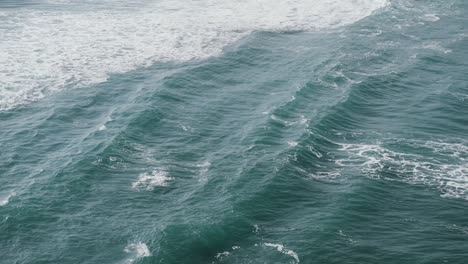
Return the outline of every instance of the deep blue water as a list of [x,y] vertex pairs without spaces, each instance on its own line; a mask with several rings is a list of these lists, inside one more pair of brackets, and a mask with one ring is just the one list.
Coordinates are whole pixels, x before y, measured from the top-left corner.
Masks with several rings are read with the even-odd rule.
[[[330,11],[316,19],[311,15],[291,18],[290,14],[300,14],[300,1],[282,1],[291,11],[283,22],[246,16],[252,6],[241,7],[240,22],[224,22],[232,6],[220,8],[213,0],[188,3],[196,19],[179,27],[175,22],[184,20],[184,2],[164,10],[153,8],[152,1],[69,1],[1,1],[0,6],[0,155],[0,263],[426,263],[468,263],[468,2],[463,0],[395,0],[368,12],[361,11],[373,1],[358,1],[340,13],[333,5],[340,1],[323,1],[308,7]],[[280,20],[282,11],[261,6],[260,13],[267,10]],[[190,28],[190,24],[208,16],[207,20]],[[217,28],[238,23],[226,32]]]

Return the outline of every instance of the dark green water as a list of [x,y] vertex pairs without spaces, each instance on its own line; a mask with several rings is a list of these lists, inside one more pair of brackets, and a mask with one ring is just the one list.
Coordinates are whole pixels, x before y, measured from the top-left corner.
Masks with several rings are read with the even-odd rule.
[[[67,80],[62,89],[35,88],[22,93],[7,85],[22,71],[4,75],[0,116],[0,263],[362,263],[468,263],[468,1],[394,1],[360,20],[337,28],[314,30],[257,30],[226,46],[220,55],[194,60],[157,62],[112,75],[104,82],[73,86],[74,81]],[[50,3],[7,1],[3,17],[32,8],[35,15],[51,8]],[[0,28],[4,37],[12,37],[19,22]],[[21,84],[33,82],[38,75],[32,74]],[[0,67],[16,65],[13,59],[4,65]],[[34,95],[44,92],[39,100],[33,100]]]

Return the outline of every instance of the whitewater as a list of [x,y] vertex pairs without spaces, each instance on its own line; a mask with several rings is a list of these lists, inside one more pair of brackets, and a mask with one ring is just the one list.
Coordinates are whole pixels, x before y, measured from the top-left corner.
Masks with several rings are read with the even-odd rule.
[[468,254],[468,33],[468,3],[463,0],[301,0],[223,0],[82,0],[7,0],[0,3],[0,263],[58,264],[229,263],[378,263],[385,264],[446,263],[465,264]]
[[142,67],[148,67],[154,63],[199,60],[220,55],[225,47],[256,31],[302,31],[332,28],[349,24],[369,15],[374,11],[388,4],[386,0],[370,1],[331,1],[327,0],[313,1],[284,0],[271,2],[266,0],[222,1],[218,0],[196,1],[135,1],[131,3],[124,1],[39,1],[16,9],[0,9],[0,19],[2,23],[0,27],[0,56],[3,66],[0,72],[0,109],[9,109],[17,105],[37,100],[48,94],[67,88],[80,87],[106,81],[110,74],[124,73]]

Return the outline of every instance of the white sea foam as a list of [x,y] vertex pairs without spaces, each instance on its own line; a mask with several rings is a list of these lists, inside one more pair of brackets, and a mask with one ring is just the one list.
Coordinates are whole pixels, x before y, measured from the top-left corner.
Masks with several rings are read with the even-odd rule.
[[153,190],[157,187],[163,187],[168,185],[169,181],[173,179],[172,177],[169,177],[167,172],[166,171],[158,170],[154,170],[150,173],[144,173],[140,174],[137,181],[132,184],[132,187],[137,190],[145,190],[149,191]]
[[256,224],[254,226],[253,224],[254,230],[253,232],[256,234],[258,234],[260,232],[261,228]]
[[218,254],[214,257],[216,257],[216,259],[222,259],[222,258],[230,255],[230,252],[228,251],[223,251],[225,252],[217,253]]
[[300,261],[297,253],[291,250],[285,248],[282,244],[264,243],[264,245],[268,247],[272,247],[276,249],[277,251],[289,256],[291,256],[295,261],[295,263],[299,263]]
[[211,166],[211,164],[209,161],[205,161],[205,162],[197,164],[196,165],[197,168],[199,168],[199,182],[206,183],[208,180],[207,174]]
[[357,243],[346,234],[341,230],[338,230],[338,234],[349,243],[352,244],[354,244]]
[[308,125],[306,124],[310,121],[304,115],[300,115],[299,119],[295,121],[287,121],[280,118],[273,114],[269,117],[273,120],[277,122],[281,123],[286,126],[301,125]]
[[374,11],[387,5],[388,0],[359,0],[349,1],[327,0],[306,1],[298,0],[242,0],[238,1],[204,0],[199,1],[163,0],[150,3],[146,1],[138,1],[134,4],[130,4],[126,1],[100,1],[99,3],[70,0],[54,0],[50,8],[36,8],[36,5],[2,10],[0,14],[0,55],[2,66],[0,70],[0,109],[8,109],[20,104],[36,100],[48,94],[61,90],[65,87],[79,87],[106,81],[111,73],[123,73],[158,62],[181,62],[199,59],[203,59],[221,54],[224,47],[255,31],[268,31],[313,30],[337,27],[352,23],[369,15]]
[[5,198],[0,199],[0,206],[4,206],[8,204],[9,202],[9,197]]
[[[352,167],[359,168],[362,172],[371,177],[381,177],[381,172],[386,172],[395,175],[396,179],[413,184],[423,184],[433,186],[439,189],[442,197],[459,198],[468,200],[468,146],[464,143],[453,143],[430,141],[423,141],[409,140],[405,141],[401,140],[388,140],[384,143],[364,144],[342,144],[340,149],[346,153],[346,158],[336,160],[336,164],[343,167]],[[396,151],[389,147],[395,145],[400,149],[411,149],[411,151]]]
[[431,22],[434,22],[440,20],[440,19],[437,15],[433,14],[426,14],[423,16],[423,20]]
[[205,161],[205,162],[197,164],[196,163],[196,167],[201,168],[208,168],[212,165],[211,164],[209,161]]
[[443,48],[442,44],[436,41],[429,41],[422,44],[421,48],[431,50],[442,53],[447,54],[452,52],[452,50],[444,47]]
[[124,250],[126,252],[132,255],[131,258],[126,261],[126,263],[133,263],[137,260],[142,258],[151,256],[151,253],[149,249],[145,243],[139,242],[137,243],[133,243],[128,245]]
[[217,253],[216,257],[215,255],[216,259],[221,260],[225,257],[229,256],[229,254],[230,256],[232,251],[240,249],[240,247],[238,246],[234,246],[230,249],[232,249],[231,253],[230,251],[226,251],[219,253]]
[[5,197],[0,197],[0,206],[4,206],[8,204],[9,203],[11,198],[15,196],[16,196],[16,192],[12,192]]

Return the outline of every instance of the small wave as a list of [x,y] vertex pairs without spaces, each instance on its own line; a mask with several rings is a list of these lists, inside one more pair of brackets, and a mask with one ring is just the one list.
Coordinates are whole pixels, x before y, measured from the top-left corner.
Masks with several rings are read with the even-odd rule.
[[205,161],[205,162],[197,164],[196,165],[197,168],[199,168],[199,173],[200,179],[199,177],[199,182],[206,183],[208,179],[207,176],[207,174],[211,166],[211,164],[209,161]]
[[201,168],[206,168],[211,166],[211,163],[209,161],[205,161],[205,162],[197,164],[196,167]]
[[273,120],[282,124],[283,125],[287,126],[300,125],[307,125],[307,124],[310,120],[305,117],[304,115],[300,115],[299,119],[295,121],[287,121],[280,118],[273,114],[269,117]]
[[291,250],[285,248],[282,244],[264,243],[264,245],[268,247],[272,247],[276,249],[279,252],[283,254],[287,255],[291,257],[295,260],[295,263],[299,263],[300,261],[297,253]]
[[4,198],[0,198],[0,206],[4,206],[8,204],[9,203],[11,198],[15,196],[16,196],[16,192],[13,192],[11,193],[5,197]]
[[128,253],[132,255],[132,257],[125,262],[127,263],[133,263],[137,260],[142,258],[151,256],[151,253],[148,247],[145,243],[139,242],[137,243],[133,243],[128,245],[124,250],[127,254]]
[[98,131],[102,131],[107,130],[107,128],[106,124],[111,121],[113,120],[109,117],[108,117],[103,124],[98,127]]
[[425,14],[423,17],[423,18],[425,21],[434,22],[440,20],[440,19],[437,15],[433,14]]
[[300,115],[300,116],[299,120],[290,122],[285,122],[286,126],[299,125],[307,125],[307,124],[310,120],[306,118],[305,117],[304,115]]
[[315,156],[320,159],[321,158],[323,157],[323,154],[313,146],[311,145],[307,146],[307,147],[311,153]]
[[356,243],[351,237],[346,234],[341,230],[338,230],[338,235],[340,236],[349,243],[351,244],[355,244]]
[[447,48],[444,48],[441,44],[441,43],[434,41],[429,41],[431,42],[427,42],[422,45],[421,48],[431,50],[442,53],[447,54],[452,52],[452,50]]
[[172,177],[169,177],[167,172],[165,171],[158,170],[154,170],[150,173],[146,173],[140,174],[137,181],[132,184],[132,187],[137,190],[144,190],[151,191],[155,189],[157,187],[163,187],[168,185],[169,181],[173,179]]

